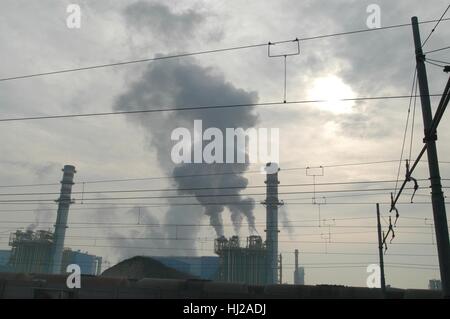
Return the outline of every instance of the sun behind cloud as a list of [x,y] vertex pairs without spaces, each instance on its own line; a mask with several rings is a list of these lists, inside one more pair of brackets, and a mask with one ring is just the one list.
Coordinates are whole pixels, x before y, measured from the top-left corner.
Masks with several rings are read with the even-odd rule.
[[329,75],[314,80],[311,88],[308,94],[309,99],[314,100],[323,100],[324,102],[314,104],[322,110],[328,111],[336,114],[349,113],[353,112],[354,101],[341,101],[344,99],[355,98],[356,95],[350,86],[346,84],[338,77],[334,75]]

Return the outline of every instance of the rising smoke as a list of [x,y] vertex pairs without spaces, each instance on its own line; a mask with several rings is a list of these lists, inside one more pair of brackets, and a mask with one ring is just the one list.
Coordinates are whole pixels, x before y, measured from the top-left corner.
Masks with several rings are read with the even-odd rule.
[[281,205],[279,209],[279,215],[281,224],[283,229],[286,230],[290,238],[292,239],[294,234],[294,228],[291,223],[289,216],[289,213],[285,205]]
[[[156,150],[159,166],[172,175],[181,195],[188,194],[194,195],[201,206],[204,214],[208,216],[217,236],[224,235],[222,215],[226,207],[231,213],[231,219],[235,232],[239,232],[244,216],[252,233],[254,229],[253,200],[239,195],[249,182],[242,174],[248,167],[247,163],[231,164],[204,164],[200,163],[174,165],[171,159],[171,150],[174,144],[171,138],[171,132],[178,127],[185,127],[193,131],[194,120],[203,120],[203,129],[214,127],[224,132],[226,128],[241,128],[246,129],[254,126],[257,122],[257,117],[249,107],[229,109],[214,109],[156,113],[144,115],[130,115],[129,119],[140,124],[149,140],[150,150]],[[128,91],[117,99],[114,108],[116,110],[131,110],[139,108],[164,107],[191,107],[195,106],[252,103],[257,102],[257,94],[236,88],[214,69],[201,66],[193,59],[185,58],[164,63],[154,63],[148,66],[140,79],[129,87]],[[201,220],[198,207],[178,206],[173,205],[166,213],[166,222],[183,223],[183,220],[190,223]],[[170,204],[178,204],[186,200],[171,199]],[[242,188],[219,189],[236,185]],[[192,175],[207,175],[211,176],[192,177]],[[194,188],[212,188],[207,190]]]

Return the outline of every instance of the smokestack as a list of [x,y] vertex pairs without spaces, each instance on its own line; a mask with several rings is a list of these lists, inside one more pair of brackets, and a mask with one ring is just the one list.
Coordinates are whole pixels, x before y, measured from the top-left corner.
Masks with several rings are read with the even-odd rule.
[[299,256],[299,252],[296,248],[295,253],[295,260],[294,279],[294,284],[299,285],[304,285],[304,280],[305,274],[304,269],[303,267],[299,267],[298,256]]
[[267,254],[266,263],[267,284],[276,284],[278,280],[278,207],[283,204],[278,199],[278,175],[279,167],[274,168],[275,163],[267,163],[266,166],[267,178],[265,182],[266,184],[266,199],[263,203],[266,207],[266,242]]
[[71,165],[65,165],[63,169],[63,177],[61,183],[61,187],[60,196],[58,200],[57,199],[58,205],[57,218],[54,226],[55,228],[53,246],[52,251],[50,267],[51,267],[50,272],[58,275],[61,271],[62,257],[64,245],[65,235],[67,224],[69,209],[71,202],[71,194],[73,183],[74,174],[76,173],[75,167]]

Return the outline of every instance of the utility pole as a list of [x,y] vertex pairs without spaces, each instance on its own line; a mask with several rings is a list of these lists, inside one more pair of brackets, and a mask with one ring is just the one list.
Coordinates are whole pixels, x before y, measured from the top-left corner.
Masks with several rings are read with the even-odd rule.
[[424,142],[427,146],[427,150],[428,162],[431,186],[432,204],[439,262],[441,281],[444,298],[450,298],[450,250],[449,237],[444,198],[442,190],[437,151],[436,146],[437,134],[430,131],[433,119],[432,114],[427,77],[426,69],[424,61],[425,57],[423,53],[418,21],[417,17],[411,17],[414,40],[416,57],[418,82],[420,91],[422,111],[425,135]]
[[280,284],[284,283],[282,281],[282,270],[283,272],[282,263],[282,254],[279,254],[279,273],[280,271],[279,276],[279,284]]
[[376,204],[377,214],[377,219],[378,237],[379,259],[381,286],[381,290],[383,298],[386,298],[386,291],[385,278],[384,269],[383,248],[383,244],[382,233],[380,217],[380,210],[379,203]]

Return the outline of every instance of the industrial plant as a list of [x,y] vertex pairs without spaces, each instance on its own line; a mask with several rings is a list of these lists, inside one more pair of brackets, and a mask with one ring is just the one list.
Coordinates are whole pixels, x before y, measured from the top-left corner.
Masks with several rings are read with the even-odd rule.
[[50,262],[52,254],[54,242],[54,233],[42,230],[34,231],[29,230],[25,231],[18,230],[10,235],[9,245],[12,247],[10,254],[9,259],[5,265],[9,267],[11,271],[24,273],[65,273],[68,265],[73,264],[77,264],[80,268],[82,274],[97,275],[101,274],[102,261],[102,257],[92,255],[79,251],[74,251],[69,248],[64,248],[60,265],[56,272],[53,269]]
[[[13,298],[18,296],[26,298],[189,298],[350,298],[356,296],[360,298],[388,298],[432,297],[439,293],[435,290],[424,291],[391,289],[383,294],[377,289],[322,285],[316,286],[305,286],[305,272],[299,261],[299,249],[295,250],[295,266],[292,275],[294,285],[284,285],[282,276],[283,272],[282,254],[278,251],[278,208],[284,203],[278,199],[278,171],[267,170],[266,179],[266,199],[260,203],[266,207],[266,240],[258,235],[250,235],[244,239],[235,235],[228,238],[221,236],[214,241],[215,256],[137,256],[124,260],[102,272],[102,258],[88,253],[64,248],[65,232],[68,226],[69,207],[72,202],[71,195],[75,170],[74,166],[66,165],[64,169],[54,232],[47,230],[18,230],[10,234],[9,244],[12,251],[0,251],[0,290],[3,298]],[[75,291],[64,286],[66,267],[72,263],[80,266],[81,274],[95,277],[84,277],[85,288]],[[40,287],[33,287],[37,279],[40,283]],[[272,168],[270,162],[266,168]]]
[[[104,272],[102,276],[120,276],[132,279],[148,277],[155,278],[156,273],[165,278],[196,278],[227,283],[235,283],[251,285],[282,284],[282,256],[278,252],[278,207],[283,204],[278,198],[278,167],[272,173],[273,164],[267,163],[268,172],[266,176],[266,198],[262,203],[266,208],[266,241],[260,235],[252,235],[246,238],[244,242],[237,236],[233,236],[228,239],[223,235],[214,241],[214,251],[217,256],[151,256],[134,259],[126,260]],[[64,248],[65,234],[68,224],[69,209],[72,202],[71,194],[74,183],[75,167],[67,164],[63,169],[60,195],[57,201],[58,205],[57,215],[54,232],[47,230],[18,230],[10,234],[9,244],[12,251],[1,251],[0,265],[3,271],[34,274],[64,274],[68,265],[73,264],[79,265],[83,275],[102,275],[102,258],[88,253]],[[293,276],[297,284],[304,284],[304,271],[298,267],[298,250],[296,267]],[[149,268],[147,272],[138,275],[137,269]]]
[[267,257],[266,248],[260,236],[251,236],[247,238],[247,243],[245,247],[241,247],[239,236],[232,236],[229,240],[224,237],[216,239],[214,249],[220,260],[218,278],[220,281],[252,284],[265,284],[267,279]]
[[68,224],[67,225],[70,204],[72,203],[71,197],[74,175],[76,172],[75,167],[71,165],[66,165],[63,169],[63,176],[61,182],[61,187],[60,196],[57,201],[58,204],[57,217],[53,232],[49,230],[18,230],[10,234],[9,243],[11,251],[3,250],[0,262],[1,269],[8,272],[29,273],[48,273],[57,274],[66,273],[67,266],[71,264],[75,264],[79,266],[82,274],[93,275],[97,275],[101,274],[102,264],[102,257],[91,255],[85,252],[78,251],[74,251],[69,248],[64,248],[65,234]]

